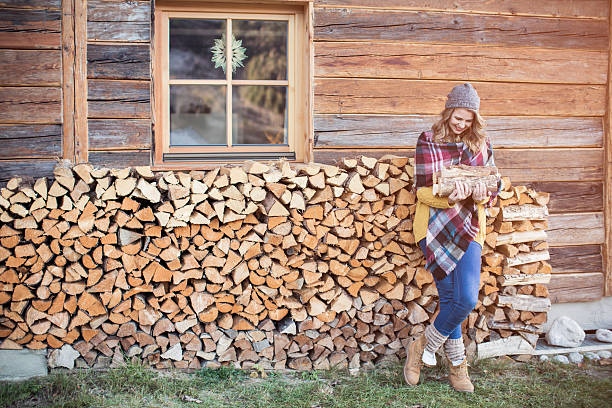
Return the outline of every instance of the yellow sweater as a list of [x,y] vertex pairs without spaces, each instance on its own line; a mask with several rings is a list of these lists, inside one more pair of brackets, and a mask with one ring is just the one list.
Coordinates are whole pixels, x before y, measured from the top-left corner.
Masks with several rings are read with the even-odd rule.
[[[430,207],[440,208],[444,209],[453,207],[449,203],[447,197],[440,197],[434,196],[431,187],[420,187],[417,191],[417,204],[413,226],[413,232],[417,243],[422,239],[426,237],[427,230],[429,222]],[[486,234],[486,218],[484,204],[489,200],[487,199],[480,202],[476,202],[478,215],[479,231],[474,240],[483,246]]]

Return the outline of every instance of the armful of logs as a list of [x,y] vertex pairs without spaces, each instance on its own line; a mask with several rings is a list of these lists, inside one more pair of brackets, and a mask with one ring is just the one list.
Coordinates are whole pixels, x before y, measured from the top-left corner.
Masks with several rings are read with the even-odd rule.
[[455,189],[455,182],[460,181],[467,182],[472,189],[477,183],[482,182],[486,185],[488,191],[492,193],[497,191],[500,178],[497,167],[485,166],[470,166],[461,164],[459,165],[453,165],[447,168],[442,168],[441,172],[433,174],[433,194],[437,196],[449,196]]

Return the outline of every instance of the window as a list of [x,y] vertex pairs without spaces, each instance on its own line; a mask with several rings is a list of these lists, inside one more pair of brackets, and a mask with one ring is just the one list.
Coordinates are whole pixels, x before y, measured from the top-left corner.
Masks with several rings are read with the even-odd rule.
[[243,6],[232,3],[214,6],[186,4],[182,6],[175,1],[163,2],[157,1],[155,15],[155,55],[154,78],[155,118],[155,166],[183,167],[201,164],[284,158],[288,160],[305,161],[307,154],[310,129],[309,54],[304,6]]

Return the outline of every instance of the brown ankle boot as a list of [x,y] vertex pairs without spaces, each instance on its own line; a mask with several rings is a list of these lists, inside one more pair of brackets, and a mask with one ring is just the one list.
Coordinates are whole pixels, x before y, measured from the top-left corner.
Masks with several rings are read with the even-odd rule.
[[457,366],[453,366],[452,362],[449,361],[449,380],[451,385],[456,391],[465,392],[474,392],[474,387],[470,380],[467,367],[468,367],[467,359],[465,359],[461,364]]
[[423,364],[422,361],[422,355],[427,341],[424,333],[421,333],[412,339],[407,348],[407,353],[406,360],[403,371],[405,381],[409,385],[413,386],[418,384],[420,376],[420,371]]

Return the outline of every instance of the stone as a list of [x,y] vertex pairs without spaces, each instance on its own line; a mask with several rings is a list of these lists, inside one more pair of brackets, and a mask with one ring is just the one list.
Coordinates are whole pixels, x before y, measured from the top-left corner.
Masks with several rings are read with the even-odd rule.
[[568,357],[569,361],[575,364],[583,363],[584,357],[581,353],[575,352],[573,352],[568,355]]
[[550,359],[548,355],[541,355],[539,359],[541,363],[542,362],[546,362],[550,360]]
[[161,356],[162,359],[169,359],[173,360],[178,361],[182,360],[183,356],[182,348],[180,343],[176,343],[175,345],[171,347],[164,353]]
[[585,331],[579,326],[577,322],[566,316],[561,316],[554,321],[551,326],[545,337],[547,341],[550,345],[568,347],[577,347],[581,345],[585,337]]
[[612,357],[612,352],[608,350],[602,350],[597,353],[600,358],[603,359],[607,359]]
[[39,376],[47,376],[47,365],[46,350],[36,350],[22,349],[20,350],[0,350],[0,381],[20,381]]
[[569,364],[569,359],[564,355],[555,355],[552,359],[553,362],[555,362],[563,364]]
[[593,352],[586,352],[584,355],[584,356],[587,360],[596,361],[600,360],[601,359],[599,355],[597,353]]
[[595,334],[598,341],[609,343],[612,343],[612,331],[607,329],[597,329]]
[[53,350],[50,354],[48,360],[49,367],[53,368],[60,367],[64,367],[69,369],[73,369],[75,365],[75,361],[81,354],[68,344],[64,344],[60,349]]

